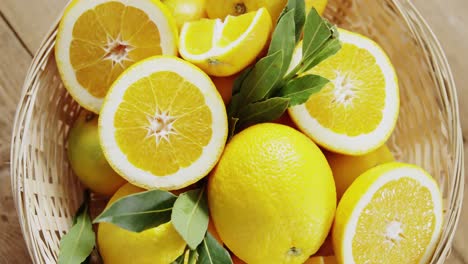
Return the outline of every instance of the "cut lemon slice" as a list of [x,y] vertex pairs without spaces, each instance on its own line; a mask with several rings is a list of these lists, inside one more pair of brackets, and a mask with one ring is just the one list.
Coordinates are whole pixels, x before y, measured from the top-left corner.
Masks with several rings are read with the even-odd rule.
[[133,184],[146,189],[159,189],[170,190],[183,188],[206,176],[215,165],[223,151],[227,136],[227,118],[224,104],[212,81],[203,71],[189,63],[175,57],[163,57],[157,56],[142,61],[132,66],[115,81],[105,99],[100,116],[99,125],[100,138],[104,153],[111,166],[126,179]]
[[439,238],[443,219],[441,194],[436,183],[430,175],[422,169],[413,165],[398,163],[388,163],[374,168],[366,172],[358,178],[345,193],[337,209],[333,232],[333,241],[335,253],[339,263],[374,263],[391,264],[395,263],[408,264],[428,263]]
[[180,53],[184,59],[193,63],[201,68],[207,73],[214,76],[228,76],[239,72],[255,60],[264,47],[268,40],[272,29],[272,24],[270,16],[268,12],[264,7],[255,12],[251,12],[240,16],[228,16],[223,23],[220,19],[203,19],[199,21],[185,23],[181,30],[179,49]]
[[58,30],[56,45],[55,49],[57,65],[65,86],[76,101],[85,108],[96,113],[99,113],[103,99],[114,80],[127,68],[134,63],[148,57],[161,54],[170,55],[177,55],[177,30],[175,22],[172,16],[165,6],[158,1],[148,0],[136,0],[132,1],[118,0],[73,0],[65,11]]
[[[305,74],[314,74],[322,76],[330,80],[329,84],[324,87],[320,92],[312,95],[306,103],[289,109],[289,113],[294,121],[302,131],[323,147],[332,151],[352,155],[361,155],[371,152],[384,144],[391,134],[395,126],[399,110],[399,94],[397,76],[389,59],[382,49],[373,41],[363,36],[340,29],[340,39],[342,43],[342,48],[338,53],[321,63]],[[293,59],[293,65],[297,64],[302,56],[301,44],[296,50]]]

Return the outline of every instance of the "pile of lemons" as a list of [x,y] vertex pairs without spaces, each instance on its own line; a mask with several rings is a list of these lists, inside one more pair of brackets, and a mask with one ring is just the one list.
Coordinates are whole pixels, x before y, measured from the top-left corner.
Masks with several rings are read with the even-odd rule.
[[[112,197],[109,204],[121,197],[148,189],[175,191],[192,185],[208,175],[208,197],[210,212],[210,232],[231,251],[234,263],[370,263],[377,259],[383,263],[424,263],[430,258],[441,231],[442,215],[442,199],[436,182],[423,170],[415,166],[396,162],[385,144],[396,125],[400,103],[396,73],[386,54],[375,42],[361,35],[340,29],[341,51],[304,74],[317,74],[331,81],[304,104],[291,107],[286,115],[275,123],[260,124],[245,129],[226,143],[228,132],[226,106],[230,101],[233,83],[240,72],[264,55],[277,20],[287,1],[241,0],[72,0],[65,12],[59,28],[55,50],[58,68],[65,86],[74,99],[84,108],[68,135],[68,157],[73,170],[86,186],[97,193]],[[98,243],[100,253],[106,263],[171,263],[184,252],[186,245],[170,222],[137,234],[107,223],[99,226]],[[327,0],[305,0],[306,9],[316,8],[320,14],[325,10]],[[301,61],[302,49],[299,44],[293,55],[292,68]]]

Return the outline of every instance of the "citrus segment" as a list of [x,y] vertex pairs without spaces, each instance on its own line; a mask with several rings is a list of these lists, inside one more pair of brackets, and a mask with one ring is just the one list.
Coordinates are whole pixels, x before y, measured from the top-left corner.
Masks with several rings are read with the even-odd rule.
[[100,120],[100,136],[104,151],[111,165],[125,178],[136,185],[147,188],[176,189],[185,187],[205,176],[216,163],[223,149],[227,134],[227,124],[225,107],[221,98],[210,79],[201,70],[190,64],[174,57],[152,57],[129,68],[114,84],[105,100]]
[[237,17],[228,16],[223,23],[220,19],[211,20],[205,19],[187,23],[182,28],[180,38],[180,53],[184,59],[193,63],[201,68],[207,73],[214,76],[229,76],[239,72],[255,60],[266,44],[269,38],[272,29],[272,25],[268,11],[264,7],[257,11],[245,14]]
[[442,222],[442,198],[436,182],[423,170],[413,165],[398,163],[388,163],[376,167],[364,173],[351,185],[342,198],[338,207],[333,232],[334,248],[340,263],[366,263],[373,261],[380,263],[426,263],[431,256],[440,234]]
[[173,19],[164,5],[158,1],[144,0],[133,1],[113,0],[101,0],[97,1],[87,0],[75,0],[70,3],[65,12],[59,27],[56,46],[56,57],[58,68],[65,86],[75,99],[84,107],[98,114],[102,101],[111,85],[124,70],[134,63],[148,57],[161,54],[177,55],[177,30]]
[[[387,56],[376,43],[362,36],[340,29],[340,39],[343,43],[342,48],[337,54],[324,61],[304,74],[314,74],[322,76],[331,81],[319,93],[313,94],[305,104],[290,108],[291,116],[300,129],[322,146],[332,151],[352,155],[359,155],[366,154],[384,144],[394,129],[398,114],[399,106],[399,94],[396,74]],[[296,48],[293,64],[297,64],[302,55],[302,48]]]

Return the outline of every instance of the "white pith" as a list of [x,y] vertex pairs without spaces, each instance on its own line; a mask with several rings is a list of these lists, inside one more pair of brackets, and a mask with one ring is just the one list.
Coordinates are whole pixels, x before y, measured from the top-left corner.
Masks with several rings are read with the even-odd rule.
[[222,33],[225,26],[233,17],[229,15],[226,18],[224,22],[220,19],[216,19],[213,34],[212,42],[212,46],[210,50],[205,53],[196,55],[188,52],[186,45],[190,44],[185,39],[186,33],[190,28],[191,24],[187,23],[183,25],[180,36],[181,36],[181,43],[179,52],[183,57],[188,59],[192,61],[203,61],[211,58],[215,58],[222,55],[227,53],[233,49],[237,46],[248,37],[255,27],[264,12],[266,12],[264,8],[262,8],[256,14],[253,20],[245,32],[237,39],[228,45],[224,47],[220,47],[217,45],[219,40],[222,36]]
[[[72,8],[68,10],[62,19],[58,36],[55,45],[57,60],[62,79],[74,99],[84,107],[98,114],[104,98],[97,98],[87,91],[78,81],[70,60],[70,48],[73,38],[72,34],[75,23],[83,13],[101,4],[108,3],[110,0],[81,0],[74,4]],[[176,40],[171,28],[172,26],[166,18],[166,16],[153,1],[149,0],[131,1],[133,0],[112,0],[128,6],[134,7],[144,11],[155,25],[157,25],[161,36],[161,47],[163,55],[177,55]],[[111,56],[106,59],[115,59],[116,63],[121,62],[123,58],[116,58]],[[108,39],[108,46],[119,41],[119,40]]]
[[[164,189],[168,190],[182,188],[206,176],[216,163],[224,147],[227,134],[227,118],[224,104],[210,78],[199,69],[192,65],[177,58],[156,56],[138,63],[131,67],[120,77],[115,81],[108,94],[102,109],[99,121],[100,140],[106,157],[113,168],[126,179],[133,184],[146,189]],[[161,71],[167,71],[174,72],[183,77],[188,82],[199,88],[205,99],[205,104],[210,108],[212,124],[212,137],[210,142],[204,147],[200,158],[187,167],[181,168],[171,175],[159,176],[143,170],[134,166],[120,149],[114,136],[116,131],[114,124],[115,113],[123,99],[126,89],[140,79]],[[148,116],[147,137],[154,137],[155,141],[160,140],[166,140],[168,133],[178,133],[172,127],[172,122],[177,118],[171,116],[168,112],[158,111],[152,116]]]
[[[398,180],[402,178],[408,178],[416,180],[423,187],[427,188],[431,194],[435,221],[434,229],[431,240],[423,256],[420,261],[420,264],[427,263],[432,255],[434,249],[437,244],[442,228],[443,215],[442,212],[442,201],[440,192],[437,185],[424,170],[413,166],[405,166],[387,172],[380,176],[378,180],[373,183],[366,191],[354,208],[349,221],[345,228],[343,236],[342,249],[343,258],[350,264],[355,263],[352,249],[352,245],[360,215],[372,199],[375,193],[381,189],[387,183]],[[410,225],[412,223],[403,223],[396,221],[391,221],[387,223],[387,233],[382,235],[387,239],[389,243],[396,243],[404,237],[404,230],[402,227],[406,224]]]
[[169,142],[169,136],[172,134],[177,134],[176,130],[174,129],[173,124],[177,119],[177,118],[171,116],[168,112],[157,109],[156,114],[147,117],[148,121],[148,125],[146,128],[148,132],[146,138],[154,137],[156,144],[159,144],[163,140]]
[[336,78],[330,82],[333,82],[335,89],[334,88],[335,103],[341,104],[348,105],[352,103],[354,98],[355,98],[356,92],[355,88],[361,85],[358,80],[353,79],[350,72],[343,72],[335,71]]
[[124,67],[123,62],[126,61],[132,61],[132,60],[128,58],[128,53],[134,49],[132,45],[121,39],[119,34],[115,40],[111,36],[107,36],[107,43],[105,47],[103,48],[106,54],[103,59],[112,61],[112,65],[114,66],[118,64],[122,67]]
[[388,222],[385,235],[386,241],[390,242],[395,243],[399,242],[402,238],[402,233],[403,235],[404,231],[402,228],[402,223],[398,221],[393,220],[393,221]]
[[[305,104],[295,106],[289,109],[291,115],[301,129],[315,141],[321,145],[338,152],[355,155],[364,154],[375,149],[388,139],[394,127],[397,120],[399,109],[399,96],[397,76],[388,58],[378,45],[369,39],[360,36],[354,33],[340,30],[340,40],[344,43],[349,43],[361,48],[369,51],[376,59],[376,63],[381,69],[386,83],[385,92],[385,106],[382,113],[382,120],[374,130],[366,134],[362,134],[357,136],[349,136],[345,134],[339,134],[330,129],[325,127],[309,114]],[[358,83],[346,72],[337,72],[337,78],[331,81],[336,85],[334,93],[336,102],[346,104],[352,103],[355,92],[353,88],[363,84]],[[293,59],[293,63],[297,64],[302,56],[302,47],[297,47]],[[288,68],[292,69],[293,65]]]

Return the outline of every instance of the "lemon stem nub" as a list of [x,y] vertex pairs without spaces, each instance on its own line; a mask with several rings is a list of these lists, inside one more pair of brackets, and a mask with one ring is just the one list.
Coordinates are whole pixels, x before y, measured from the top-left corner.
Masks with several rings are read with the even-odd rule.
[[241,3],[237,3],[235,6],[235,11],[236,15],[241,15],[246,13],[247,9],[245,5],[246,4]]
[[300,256],[302,254],[302,250],[295,247],[291,247],[288,251],[287,254],[290,256]]
[[93,120],[96,115],[93,113],[87,113],[85,117],[85,122],[89,122]]

